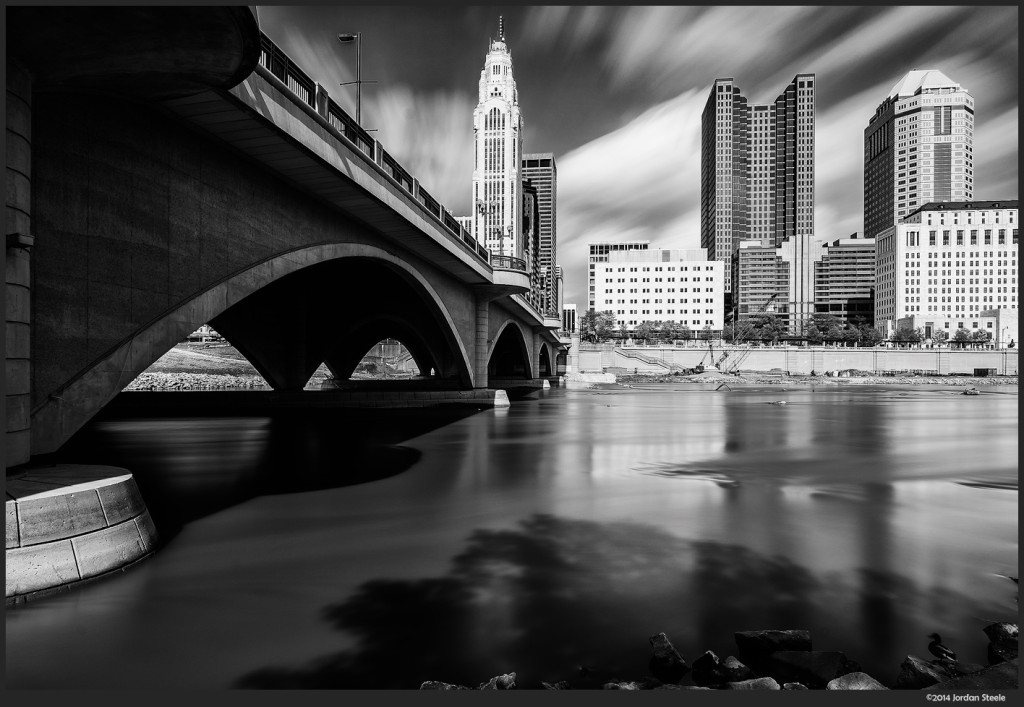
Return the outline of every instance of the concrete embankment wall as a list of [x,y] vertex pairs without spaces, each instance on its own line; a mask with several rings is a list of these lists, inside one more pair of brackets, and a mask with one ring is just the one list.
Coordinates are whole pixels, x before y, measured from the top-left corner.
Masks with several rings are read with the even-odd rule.
[[[1017,349],[967,351],[944,349],[926,349],[799,347],[755,348],[714,346],[714,358],[716,362],[726,353],[722,366],[731,370],[738,359],[738,371],[767,371],[778,369],[795,374],[853,369],[871,372],[926,371],[938,374],[974,374],[975,369],[995,369],[997,375],[1017,375]],[[680,368],[692,368],[702,363],[707,367],[711,361],[707,348],[657,347],[605,347],[579,350],[579,371],[584,372],[601,372],[607,369],[618,368],[646,373],[669,373]]]

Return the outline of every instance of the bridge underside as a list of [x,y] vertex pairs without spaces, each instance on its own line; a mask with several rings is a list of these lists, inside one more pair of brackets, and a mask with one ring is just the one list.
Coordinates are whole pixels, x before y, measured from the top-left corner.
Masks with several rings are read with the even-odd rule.
[[472,377],[466,362],[452,353],[459,349],[454,334],[434,307],[429,306],[422,293],[396,269],[373,259],[356,257],[325,262],[284,277],[250,295],[212,319],[209,323],[247,358],[274,389],[300,390],[319,366],[326,362],[336,378],[347,379],[371,346],[388,337],[405,342],[421,370],[434,371],[437,378],[450,380],[452,387],[472,387]]

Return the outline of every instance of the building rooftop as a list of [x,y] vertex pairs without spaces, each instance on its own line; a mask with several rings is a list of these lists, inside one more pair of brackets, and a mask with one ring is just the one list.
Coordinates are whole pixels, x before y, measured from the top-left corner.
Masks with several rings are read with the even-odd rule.
[[952,210],[976,210],[999,209],[1018,209],[1018,200],[1000,200],[998,201],[940,202],[930,202],[925,204],[909,214],[904,218],[908,218],[914,214],[925,211]]
[[889,94],[890,98],[897,97],[912,96],[924,90],[930,90],[944,88],[961,89],[960,85],[938,70],[912,70],[897,82]]

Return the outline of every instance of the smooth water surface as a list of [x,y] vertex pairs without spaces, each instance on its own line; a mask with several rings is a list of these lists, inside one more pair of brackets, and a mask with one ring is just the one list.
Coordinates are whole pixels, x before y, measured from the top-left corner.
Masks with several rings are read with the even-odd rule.
[[67,461],[118,464],[133,470],[165,541],[158,553],[123,574],[7,610],[7,687],[43,688],[267,687],[416,688],[424,679],[474,685],[513,670],[522,689],[564,679],[584,688],[608,678],[637,679],[648,673],[649,635],[664,631],[689,663],[710,648],[723,657],[735,654],[734,631],[770,628],[811,630],[815,650],[841,650],[876,678],[891,686],[907,653],[927,658],[927,634],[938,631],[963,661],[985,664],[987,623],[1016,620],[1018,537],[1017,386],[992,386],[971,397],[952,387],[774,387],[723,389],[666,384],[635,388],[544,391],[506,408],[459,414],[438,412],[266,417],[110,418],[97,421],[69,445]]

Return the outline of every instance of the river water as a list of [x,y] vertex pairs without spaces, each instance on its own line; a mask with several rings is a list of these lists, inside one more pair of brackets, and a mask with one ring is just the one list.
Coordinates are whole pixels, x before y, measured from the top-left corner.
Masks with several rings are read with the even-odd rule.
[[991,386],[970,397],[953,387],[780,386],[715,390],[713,386],[654,384],[644,387],[540,391],[506,409],[218,417],[103,416],[78,435],[61,454],[68,461],[124,465],[134,472],[164,541],[156,555],[110,578],[8,609],[6,663],[8,688],[158,688],[163,687],[416,688],[424,679],[474,685],[514,670],[523,689],[561,680],[586,688],[610,678],[637,679],[648,673],[649,635],[664,631],[689,663],[710,649],[723,658],[736,653],[733,632],[758,629],[808,629],[816,650],[839,650],[891,686],[907,653],[928,659],[928,633],[938,632],[963,661],[986,664],[986,624],[1017,618],[1018,531],[1017,386]]

